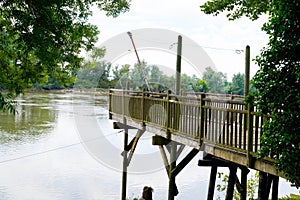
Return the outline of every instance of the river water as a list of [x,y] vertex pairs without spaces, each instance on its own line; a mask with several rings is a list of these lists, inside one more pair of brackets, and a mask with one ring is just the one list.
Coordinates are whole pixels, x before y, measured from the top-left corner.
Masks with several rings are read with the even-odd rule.
[[[107,97],[85,94],[61,93],[28,93],[18,98],[17,115],[0,112],[0,200],[30,200],[35,199],[44,200],[80,200],[114,200],[120,199],[121,183],[122,155],[123,132],[112,129],[112,122],[108,120],[107,103]],[[197,157],[177,176],[177,185],[180,192],[176,199],[188,200],[205,199],[208,183],[209,169],[197,166]],[[167,200],[168,180],[167,175],[163,167],[155,170],[135,173],[128,172],[128,189],[127,193],[129,198],[140,197],[142,189],[145,185],[154,187],[154,200]],[[151,145],[151,136],[147,134],[136,149],[136,155],[142,155],[145,151],[152,155],[156,155],[161,163],[158,148]],[[296,189],[291,189],[285,181],[281,180],[279,195],[284,196],[292,192],[297,193]],[[97,124],[98,129],[94,133],[93,137],[87,137],[91,132],[91,121]],[[114,146],[117,151],[110,151],[109,146]],[[216,192],[216,197],[223,195]]]

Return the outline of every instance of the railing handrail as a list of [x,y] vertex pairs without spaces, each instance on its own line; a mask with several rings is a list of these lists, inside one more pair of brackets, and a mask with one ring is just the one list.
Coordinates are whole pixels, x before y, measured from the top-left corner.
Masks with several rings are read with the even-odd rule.
[[[262,119],[259,113],[255,112],[253,106],[246,104],[242,96],[237,96],[225,94],[198,93],[193,96],[186,96],[176,95],[169,93],[163,93],[144,91],[139,91],[116,89],[111,89],[109,92],[110,96],[122,96],[123,102],[126,97],[127,108],[122,113],[124,115],[145,123],[156,123],[156,120],[151,121],[149,114],[149,108],[155,104],[161,106],[167,115],[158,112],[154,114],[154,118],[164,117],[167,119],[157,119],[157,125],[165,128],[167,130],[176,131],[182,134],[201,139],[200,134],[207,140],[209,140],[213,143],[219,143],[226,146],[235,148],[239,147],[243,151],[248,150],[248,156],[257,151],[260,147],[260,137],[261,133]],[[197,133],[200,124],[204,132],[199,134]],[[121,114],[121,112],[117,110],[109,110]],[[203,120],[205,124],[201,124],[199,120]],[[115,106],[121,106],[119,101]],[[174,123],[180,123],[174,126]],[[134,100],[135,98],[135,102],[130,102]],[[142,108],[138,109],[140,105]],[[253,135],[248,136],[249,133]],[[111,99],[109,102],[112,103]]]

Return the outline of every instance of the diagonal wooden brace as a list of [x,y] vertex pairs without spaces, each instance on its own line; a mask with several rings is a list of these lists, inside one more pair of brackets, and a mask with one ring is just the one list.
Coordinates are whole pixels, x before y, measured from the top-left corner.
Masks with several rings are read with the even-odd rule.
[[146,130],[142,130],[138,129],[138,130],[135,137],[132,140],[128,146],[130,146],[130,150],[129,155],[127,159],[128,159],[127,165],[129,166],[130,162],[132,158],[138,142],[140,138],[143,134],[145,131]]
[[184,158],[183,159],[176,167],[174,170],[173,168],[172,175],[177,176],[186,165],[196,156],[199,151],[198,149],[192,149],[186,157]]

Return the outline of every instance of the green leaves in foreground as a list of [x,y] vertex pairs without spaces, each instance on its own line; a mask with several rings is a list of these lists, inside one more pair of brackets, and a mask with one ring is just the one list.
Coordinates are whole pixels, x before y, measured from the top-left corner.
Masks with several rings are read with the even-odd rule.
[[2,93],[0,93],[0,110],[4,111],[8,111],[9,112],[14,113],[16,112],[15,107],[16,102],[13,99],[12,95],[10,94],[9,94],[5,96],[4,97]]
[[201,6],[202,11],[208,14],[212,14],[217,15],[221,12],[228,12],[227,17],[232,20],[245,16],[253,20],[257,19],[262,14],[267,13],[269,16],[268,22],[265,23],[262,28],[269,36],[269,42],[267,47],[263,48],[260,55],[255,59],[260,68],[253,79],[253,85],[256,89],[254,94],[259,111],[266,116],[270,116],[270,120],[265,122],[263,129],[263,135],[261,138],[261,144],[260,157],[271,157],[276,159],[276,168],[284,172],[287,179],[298,186],[300,186],[300,93],[300,14],[300,0],[249,1],[239,0],[211,0]]

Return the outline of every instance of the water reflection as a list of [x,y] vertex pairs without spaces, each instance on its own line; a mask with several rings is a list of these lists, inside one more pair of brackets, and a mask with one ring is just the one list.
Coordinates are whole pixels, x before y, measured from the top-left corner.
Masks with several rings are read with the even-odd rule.
[[18,103],[16,108],[17,112],[15,115],[5,112],[0,112],[0,143],[3,144],[8,143],[14,141],[19,141],[26,142],[23,140],[31,141],[51,132],[57,121],[58,112],[51,103],[51,99],[47,93],[33,93],[29,94],[20,96],[17,100]]
[[[107,141],[119,143],[122,148],[122,135],[115,133],[107,117],[107,97],[93,95],[64,93],[60,94],[52,93],[32,93],[19,97],[18,116],[0,112],[0,200],[29,200],[33,199],[52,200],[81,200],[100,199],[111,200],[120,199],[121,173],[111,169],[98,162],[86,151],[78,134],[78,125],[74,117],[80,115],[84,120],[93,117],[100,121],[109,136]],[[180,193],[177,199],[204,199],[207,188],[207,181],[210,169],[198,168],[196,159],[183,170],[177,180]],[[159,200],[166,199],[168,179],[164,169],[152,174],[138,175],[130,174],[128,184],[128,197],[139,197],[144,184],[154,187],[154,199]],[[112,157],[121,163],[123,157],[119,154]],[[152,147],[151,143],[144,143],[143,149]],[[80,107],[81,112],[73,107]],[[96,147],[100,149],[104,147],[100,146]]]

